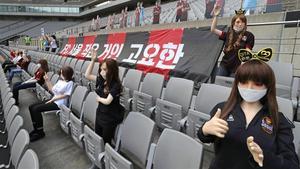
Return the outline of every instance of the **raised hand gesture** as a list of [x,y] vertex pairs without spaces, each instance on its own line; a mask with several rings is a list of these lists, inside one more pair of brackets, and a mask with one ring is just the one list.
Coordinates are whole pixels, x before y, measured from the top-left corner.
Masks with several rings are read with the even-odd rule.
[[97,51],[95,49],[91,49],[91,59],[94,61],[96,61],[97,57]]
[[215,3],[212,13],[213,16],[218,16],[220,14],[221,10],[221,6],[220,6],[216,3]]
[[49,79],[46,73],[43,77],[45,81],[49,81]]
[[220,138],[224,138],[229,128],[228,127],[228,123],[224,120],[220,118],[221,113],[221,109],[218,109],[216,113],[210,120],[206,122],[202,128],[204,136],[205,135],[214,135]]

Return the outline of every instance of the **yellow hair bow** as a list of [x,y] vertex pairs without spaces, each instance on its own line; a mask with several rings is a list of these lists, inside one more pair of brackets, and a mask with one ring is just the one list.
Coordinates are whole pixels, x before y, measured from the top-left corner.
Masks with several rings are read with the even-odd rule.
[[266,62],[270,60],[272,56],[273,52],[272,48],[265,48],[261,49],[259,52],[255,53],[252,53],[252,52],[245,49],[240,49],[238,52],[238,56],[241,62],[245,62],[250,60],[253,59],[258,59],[263,61]]

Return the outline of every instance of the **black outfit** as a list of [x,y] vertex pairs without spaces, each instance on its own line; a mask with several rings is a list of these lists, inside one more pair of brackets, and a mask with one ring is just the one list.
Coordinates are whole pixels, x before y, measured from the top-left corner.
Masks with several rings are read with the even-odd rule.
[[[299,161],[295,152],[295,148],[293,142],[293,135],[292,131],[293,125],[290,121],[286,119],[282,113],[279,114],[279,123],[277,131],[274,130],[272,124],[267,123],[271,118],[267,106],[264,106],[255,116],[246,128],[246,119],[244,113],[239,104],[237,104],[229,115],[227,119],[229,129],[224,138],[218,138],[212,135],[204,136],[201,126],[197,134],[199,138],[203,143],[213,142],[215,146],[215,158],[212,162],[209,169],[252,169],[256,168],[269,169],[299,169]],[[247,139],[249,136],[253,136],[256,143],[260,146],[263,151],[263,167],[259,167],[253,158],[247,147]],[[223,108],[224,102],[216,106],[211,112],[211,117],[213,117],[218,108]]]
[[48,101],[44,101],[33,104],[29,106],[29,109],[33,125],[35,130],[43,130],[43,123],[42,112],[55,110],[59,110],[59,108],[56,103],[53,102],[46,104],[45,103],[50,100],[46,100]]
[[47,104],[45,104],[48,100],[40,102],[31,105],[29,106],[29,110],[31,117],[34,129],[30,134],[30,142],[33,142],[40,139],[44,137],[45,135],[43,128],[43,121],[42,112],[55,110],[59,110],[59,108],[56,103],[52,102]]
[[4,69],[6,65],[11,64],[13,64],[13,62],[9,60],[5,60],[2,64],[2,68]]
[[[245,32],[241,39],[240,44],[240,45],[229,51],[225,51],[225,50],[228,46],[229,40],[229,34],[226,32],[222,32],[221,36],[219,36],[219,39],[225,41],[224,54],[224,55],[220,64],[220,66],[223,66],[229,73],[235,73],[236,70],[241,63],[241,62],[238,57],[238,50],[248,48],[252,50],[252,49],[254,45],[255,39],[254,35],[250,32],[249,31],[245,31]],[[238,33],[233,32],[233,40],[235,43],[239,35]]]
[[12,68],[18,67],[16,66],[18,65],[11,63],[13,64],[6,64],[4,68],[4,73],[8,73],[6,72],[8,71]]
[[13,86],[13,99],[14,97],[16,101],[16,105],[20,104],[19,103],[18,101],[20,100],[18,100],[19,96],[19,90],[31,88],[36,87],[36,82],[25,83],[21,82],[16,82]]
[[55,53],[57,48],[52,48],[51,51],[52,52],[54,53],[54,51]]
[[104,141],[104,143],[111,143],[111,141],[114,135],[115,129],[119,123],[121,123],[123,119],[124,114],[124,110],[123,106],[120,105],[120,99],[121,85],[114,81],[112,81],[110,85],[109,91],[106,95],[104,92],[104,85],[105,81],[101,75],[97,77],[96,84],[96,88],[95,93],[102,98],[106,98],[109,94],[111,94],[113,98],[112,102],[108,105],[105,105],[99,102],[97,110],[95,127],[95,131],[98,135],[102,137]]

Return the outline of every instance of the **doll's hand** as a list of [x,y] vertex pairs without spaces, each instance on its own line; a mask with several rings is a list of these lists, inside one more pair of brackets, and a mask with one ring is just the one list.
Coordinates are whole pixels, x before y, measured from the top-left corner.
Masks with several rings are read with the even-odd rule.
[[221,113],[221,109],[218,109],[215,115],[208,121],[203,125],[202,130],[204,135],[214,135],[220,138],[224,138],[229,128],[228,127],[228,123],[224,120],[220,118]]
[[260,167],[263,167],[263,158],[264,160],[263,152],[259,145],[258,144],[254,142],[254,138],[253,136],[249,136],[247,139],[247,145],[248,149],[252,155],[255,161],[256,162],[257,162]]
[[218,16],[220,14],[221,10],[221,6],[217,5],[217,2],[214,6],[214,8],[212,12],[213,16]]
[[96,61],[97,57],[97,53],[95,49],[91,49],[91,59],[94,61]]
[[43,77],[45,81],[49,81],[49,79],[46,73]]

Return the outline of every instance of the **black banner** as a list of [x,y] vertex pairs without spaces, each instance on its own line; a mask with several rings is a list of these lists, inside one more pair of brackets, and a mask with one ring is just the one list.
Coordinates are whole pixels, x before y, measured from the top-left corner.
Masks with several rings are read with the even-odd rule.
[[[223,48],[224,42],[218,39],[218,36],[210,32],[210,27],[205,27],[201,28],[186,28],[162,30],[156,30],[149,32],[123,33],[118,33],[105,35],[78,37],[70,37],[67,39],[63,40],[62,48],[59,53],[63,56],[75,57],[79,59],[90,59],[89,51],[93,48],[97,50],[98,60],[100,62],[106,58],[112,58],[117,60],[121,66],[138,69],[145,73],[152,72],[163,74],[167,79],[171,76],[181,77],[183,78],[190,79],[196,82],[206,82],[211,74],[214,67]],[[218,28],[224,30],[227,26],[222,26]]]

